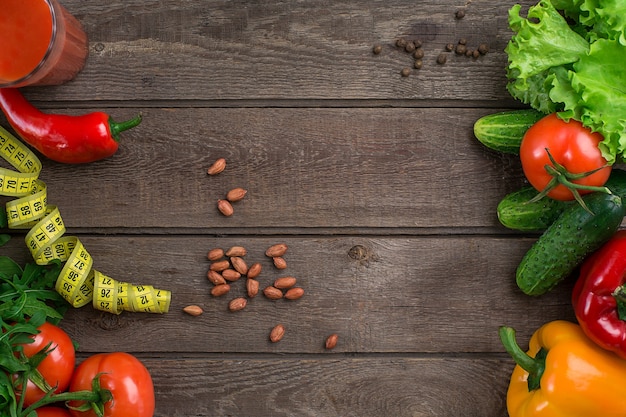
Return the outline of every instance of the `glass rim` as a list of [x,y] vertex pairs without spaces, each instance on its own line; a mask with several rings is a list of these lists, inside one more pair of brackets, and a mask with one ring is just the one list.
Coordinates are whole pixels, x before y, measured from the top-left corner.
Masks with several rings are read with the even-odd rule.
[[58,22],[57,20],[58,16],[57,11],[55,7],[54,0],[44,0],[47,4],[50,10],[51,17],[52,21],[52,30],[49,44],[47,49],[45,53],[38,64],[27,74],[20,78],[12,81],[5,84],[0,84],[0,88],[9,88],[23,83],[27,81],[35,75],[45,64],[48,59],[52,53],[58,31]]

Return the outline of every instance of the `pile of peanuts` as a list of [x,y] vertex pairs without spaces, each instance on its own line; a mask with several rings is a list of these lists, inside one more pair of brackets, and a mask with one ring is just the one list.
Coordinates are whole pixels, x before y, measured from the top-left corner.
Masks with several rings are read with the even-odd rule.
[[[260,285],[258,278],[263,268],[260,262],[251,263],[250,267],[244,257],[248,254],[248,250],[242,246],[232,246],[226,250],[219,248],[214,248],[208,251],[207,258],[210,262],[207,274],[208,281],[213,285],[209,293],[214,297],[223,297],[229,293],[233,284],[238,281],[245,281],[245,296],[236,297],[230,300],[228,304],[229,311],[234,312],[245,310],[249,300],[259,295]],[[271,284],[266,286],[262,291],[265,298],[272,301],[281,300],[295,301],[303,297],[305,293],[304,289],[298,285],[296,277],[286,275],[275,278]],[[288,249],[286,243],[278,243],[272,245],[265,250],[265,256],[270,258],[275,268],[280,271],[287,269],[287,262],[284,256]],[[231,203],[242,200],[247,191],[242,188],[235,188],[227,193],[226,198],[218,200],[218,209],[223,215],[228,216],[232,215],[234,211]],[[278,324],[272,328],[268,339],[273,343],[279,342],[285,334],[285,328],[283,324]],[[225,158],[218,158],[207,171],[210,176],[220,174],[227,167]],[[204,311],[199,305],[189,305],[183,308],[184,312],[192,316],[201,316]],[[327,337],[324,345],[326,349],[331,349],[336,346],[338,339],[338,334],[332,334]]]

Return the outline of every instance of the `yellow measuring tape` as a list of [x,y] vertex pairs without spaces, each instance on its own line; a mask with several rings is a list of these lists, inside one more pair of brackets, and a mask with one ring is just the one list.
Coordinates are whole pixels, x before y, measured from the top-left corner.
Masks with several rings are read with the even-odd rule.
[[8,227],[12,229],[31,229],[26,233],[25,241],[35,262],[40,265],[45,265],[56,259],[65,263],[55,284],[55,289],[68,303],[77,308],[92,303],[95,309],[119,315],[123,311],[155,313],[167,313],[171,299],[171,291],[156,289],[148,285],[135,285],[115,280],[93,269],[93,259],[77,237],[63,236],[66,230],[58,208],[47,204],[47,194],[46,185],[38,178],[42,168],[42,164],[36,155],[0,125],[0,155],[18,171],[0,168],[0,195],[18,198],[6,203]]

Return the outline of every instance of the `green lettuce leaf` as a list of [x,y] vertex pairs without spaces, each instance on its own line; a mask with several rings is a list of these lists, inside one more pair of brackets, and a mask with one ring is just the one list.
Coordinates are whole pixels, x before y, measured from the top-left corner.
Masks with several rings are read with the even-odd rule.
[[511,29],[517,33],[510,41],[505,50],[509,57],[509,74],[520,80],[524,80],[531,76],[539,74],[553,67],[574,63],[589,50],[589,43],[582,37],[571,29],[566,20],[552,5],[549,0],[542,0],[535,6],[530,7],[527,19],[520,16],[521,5],[515,5],[509,12],[509,24]]
[[626,62],[626,0],[542,0],[537,5],[529,8],[526,19],[520,15],[521,6],[515,5],[509,10],[509,25],[515,33],[505,50],[509,60],[507,71],[507,89],[513,97],[544,113],[559,112],[559,116],[566,120],[573,119],[581,121],[587,127],[602,134],[604,139],[599,148],[609,163],[626,160],[626,72],[623,67]]
[[626,74],[623,67],[626,62],[626,48],[616,40],[599,39],[591,45],[589,54],[581,58],[574,66],[574,70],[569,72],[569,83],[565,84],[556,83],[550,94],[552,101],[564,103],[564,111],[559,114],[566,120],[573,118],[580,121],[586,126],[603,134],[604,140],[600,145],[603,155],[612,163],[617,154],[623,157],[626,153]]
[[585,26],[587,30],[585,34],[587,40],[607,39],[616,40],[626,46],[626,38],[624,34],[626,27],[626,3],[622,0],[551,0],[552,5],[557,9],[563,11],[565,16],[573,20],[576,24]]

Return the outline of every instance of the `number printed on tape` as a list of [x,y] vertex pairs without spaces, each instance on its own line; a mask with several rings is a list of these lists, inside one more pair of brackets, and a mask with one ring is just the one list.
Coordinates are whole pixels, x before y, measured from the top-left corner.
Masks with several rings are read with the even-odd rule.
[[78,308],[90,303],[97,309],[119,315],[123,311],[132,311],[154,313],[166,313],[169,309],[172,294],[168,291],[155,289],[151,286],[133,285],[118,281],[92,269],[93,260],[78,238],[63,236],[66,230],[58,208],[47,204],[47,188],[44,182],[38,179],[42,166],[38,157],[4,128],[0,126],[0,156],[15,168],[18,172],[0,167],[0,195],[20,198],[6,203],[8,227],[12,229],[29,229],[25,238],[25,242],[35,262],[40,265],[46,265],[54,259],[65,263],[55,284],[56,291],[71,305]]

